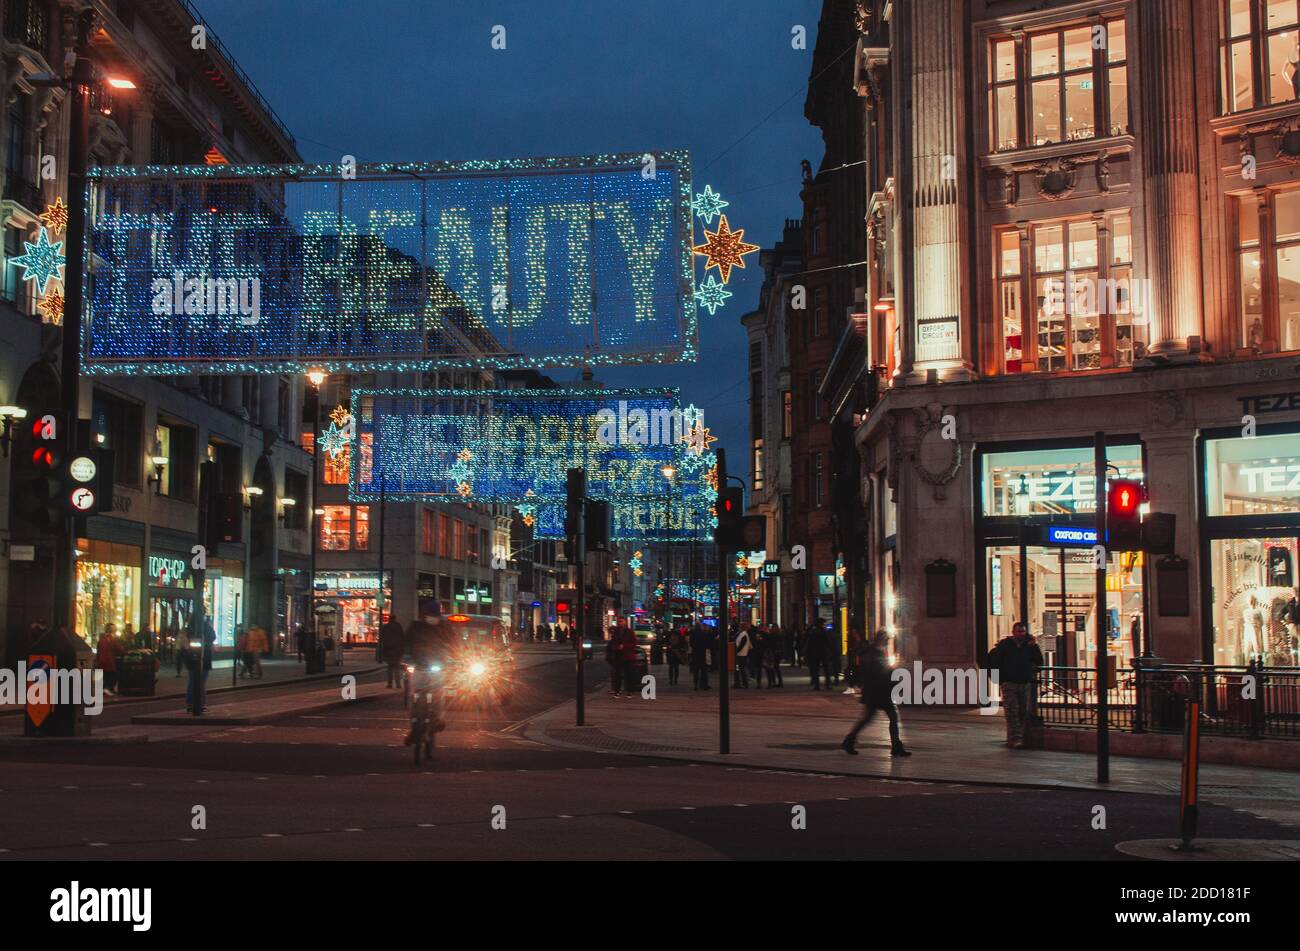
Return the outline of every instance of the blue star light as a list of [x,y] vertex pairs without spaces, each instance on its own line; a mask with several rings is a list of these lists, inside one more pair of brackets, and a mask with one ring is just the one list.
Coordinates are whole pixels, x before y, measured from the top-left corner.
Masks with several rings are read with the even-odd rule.
[[11,263],[24,267],[23,279],[36,281],[39,293],[45,294],[47,285],[52,278],[62,281],[65,256],[62,251],[65,242],[50,243],[47,228],[41,226],[36,244],[24,241],[26,253],[11,259]]
[[717,309],[724,305],[725,300],[734,294],[726,290],[724,284],[717,282],[713,275],[709,275],[707,280],[697,286],[695,292],[696,301],[698,306],[706,308],[711,316],[715,314]]
[[695,214],[704,220],[706,224],[711,224],[714,218],[720,214],[722,209],[729,206],[729,202],[723,201],[718,193],[714,192],[710,186],[706,185],[704,192],[697,194],[693,206]]
[[344,430],[332,422],[321,435],[320,444],[323,451],[329,454],[330,458],[336,458],[347,448],[348,440]]

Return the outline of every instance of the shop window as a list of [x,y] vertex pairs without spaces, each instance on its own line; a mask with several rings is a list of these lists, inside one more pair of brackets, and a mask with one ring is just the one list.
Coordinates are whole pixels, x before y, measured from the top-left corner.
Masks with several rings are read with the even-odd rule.
[[465,523],[458,519],[453,519],[452,527],[453,533],[452,556],[453,560],[461,561],[465,560]]
[[[1220,0],[1220,37],[1221,111],[1231,113],[1300,99],[1300,47],[1298,41],[1300,22],[1300,0]],[[1262,87],[1256,87],[1256,64],[1264,80]]]
[[76,594],[75,598],[76,630],[93,648],[109,623],[113,625],[117,634],[122,635],[129,625],[134,629],[140,616],[142,581],[139,549],[130,546],[91,540],[87,548],[81,549],[75,567]]
[[783,408],[782,423],[782,439],[789,439],[792,437],[793,421],[792,392],[789,390],[782,391],[782,404]]
[[1214,651],[1213,664],[1243,666],[1258,658],[1272,666],[1295,667],[1300,661],[1300,653],[1292,639],[1289,621],[1284,609],[1296,592],[1297,538],[1292,536],[1215,539],[1210,542]]
[[[1281,191],[1242,194],[1231,198],[1231,222],[1235,230],[1234,270],[1237,281],[1237,302],[1239,318],[1238,345],[1255,351],[1277,349],[1288,351],[1300,349],[1300,188]],[[1276,300],[1276,312],[1272,309],[1271,300]]]
[[369,519],[370,507],[366,505],[356,506],[353,513],[354,529],[354,549],[358,551],[365,551],[369,549]]
[[466,559],[469,564],[479,564],[479,546],[480,532],[478,527],[470,525],[467,528],[467,540]]
[[451,558],[452,531],[452,518],[447,514],[439,513],[438,556],[442,558]]
[[[1034,370],[1048,372],[1088,370],[1109,366],[1129,366],[1145,355],[1147,336],[1147,300],[1144,284],[1133,277],[1132,217],[1126,212],[1107,217],[1048,220],[1029,225],[1027,251],[1018,228],[995,231],[995,320],[1001,325],[1003,366],[1006,373]],[[1026,334],[1026,294],[1033,294],[1033,318]]]
[[[989,95],[990,137],[992,151],[1009,151],[1029,144],[1038,145],[1094,138],[1099,135],[1123,135],[1129,131],[1127,40],[1125,20],[1118,18],[1027,35],[1022,56],[1013,37],[1002,35],[989,40]],[[1021,103],[1026,103],[1028,143],[1022,143],[1019,124]]]
[[322,513],[319,517],[320,533],[320,548],[324,551],[347,551],[351,549],[352,532],[351,519],[352,510],[350,506],[342,505],[327,505],[322,507]]
[[763,439],[757,439],[753,441],[752,456],[752,488],[756,491],[760,491],[764,489],[763,450]]
[[1206,492],[1206,514],[1212,516],[1269,515],[1300,512],[1300,434],[1260,435],[1248,439],[1238,438],[1207,440],[1205,480]]
[[1274,193],[1274,247],[1276,262],[1280,347],[1284,350],[1300,350],[1300,188]]
[[[1088,447],[987,453],[982,456],[982,515],[987,516],[1033,516],[1050,515],[1065,516],[1096,512],[1094,450]],[[1136,445],[1107,447],[1107,462],[1118,469],[1118,476],[1142,478],[1141,448]]]
[[195,447],[197,434],[195,428],[160,422],[155,426],[153,450],[152,454],[168,460],[158,473],[160,478],[159,494],[191,502],[195,496]]

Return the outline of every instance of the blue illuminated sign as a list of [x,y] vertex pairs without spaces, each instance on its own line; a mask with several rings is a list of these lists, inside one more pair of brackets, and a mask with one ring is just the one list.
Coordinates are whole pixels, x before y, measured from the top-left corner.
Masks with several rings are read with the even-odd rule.
[[1048,525],[1046,529],[1047,543],[1055,545],[1094,545],[1097,541],[1097,530],[1071,526]]
[[88,323],[83,361],[87,374],[282,373],[318,367],[328,372],[410,371],[444,367],[496,369],[576,364],[624,364],[696,359],[697,324],[694,300],[690,170],[687,152],[665,152],[421,164],[113,167],[92,170],[88,249]]

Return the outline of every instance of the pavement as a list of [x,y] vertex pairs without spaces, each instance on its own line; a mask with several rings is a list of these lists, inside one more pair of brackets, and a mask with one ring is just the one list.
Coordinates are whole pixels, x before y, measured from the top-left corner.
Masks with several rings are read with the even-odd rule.
[[[984,715],[978,711],[908,707],[901,710],[903,740],[913,757],[891,758],[886,718],[881,714],[860,734],[857,757],[845,754],[839,745],[862,709],[857,697],[843,694],[843,684],[831,690],[813,691],[805,671],[783,667],[784,688],[731,689],[731,753],[719,754],[718,691],[694,691],[685,668],[679,685],[669,686],[666,668],[655,668],[655,699],[615,698],[604,692],[586,700],[586,726],[576,728],[573,702],[562,704],[518,726],[521,736],[561,748],[617,752],[702,763],[907,780],[1170,795],[1179,792],[1180,764],[1174,761],[1111,756],[1109,784],[1097,783],[1095,755],[1006,747],[1002,715]],[[1280,770],[1201,764],[1200,773],[1201,798],[1224,797],[1292,802],[1300,814],[1300,774]]]
[[[239,678],[232,683],[232,662],[229,658],[216,660],[209,674],[206,691],[209,697],[233,692],[281,685],[334,679],[341,673],[359,675],[383,668],[375,662],[374,650],[345,651],[343,667],[330,665],[323,674],[306,676],[304,663],[297,661],[294,655],[282,658],[264,658],[262,662],[262,678]],[[157,673],[154,696],[148,697],[120,695],[105,692],[105,708],[149,702],[162,698],[184,697],[188,678],[185,674],[177,676],[174,662],[163,664]],[[23,704],[0,704],[0,716],[20,716],[24,709]]]

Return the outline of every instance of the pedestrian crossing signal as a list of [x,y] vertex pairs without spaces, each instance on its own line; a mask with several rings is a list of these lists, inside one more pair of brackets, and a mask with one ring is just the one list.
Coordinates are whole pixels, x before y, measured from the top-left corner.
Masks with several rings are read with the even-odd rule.
[[1128,479],[1118,479],[1109,483],[1107,494],[1106,524],[1107,528],[1106,548],[1113,552],[1142,550],[1142,534],[1140,508],[1146,497],[1144,484],[1138,480]]

